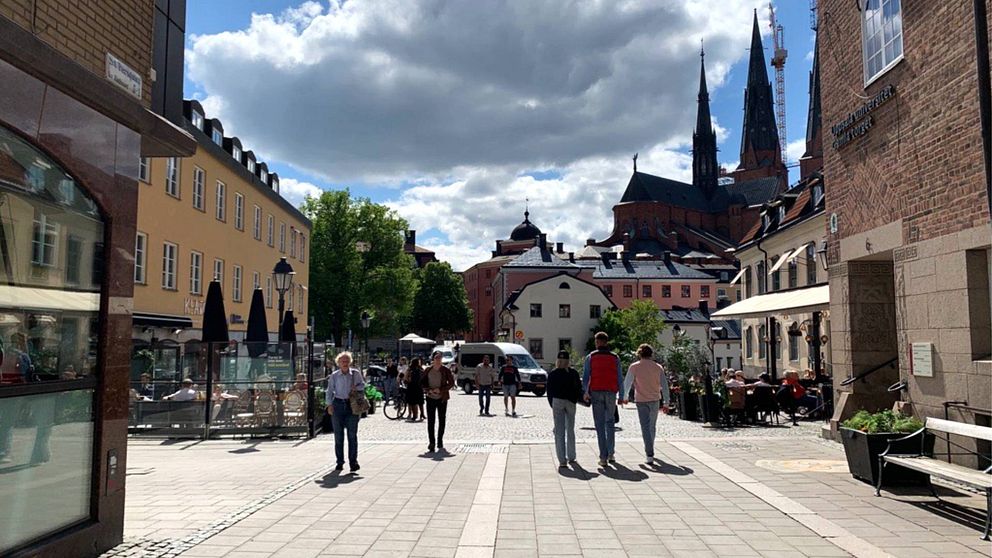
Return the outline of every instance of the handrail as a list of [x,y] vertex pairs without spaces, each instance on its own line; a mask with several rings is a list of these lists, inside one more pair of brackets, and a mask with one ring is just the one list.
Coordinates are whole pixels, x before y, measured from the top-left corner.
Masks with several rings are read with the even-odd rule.
[[846,386],[863,379],[873,373],[885,367],[890,366],[898,362],[898,357],[897,357],[878,365],[856,376],[849,377],[840,383],[841,386]]

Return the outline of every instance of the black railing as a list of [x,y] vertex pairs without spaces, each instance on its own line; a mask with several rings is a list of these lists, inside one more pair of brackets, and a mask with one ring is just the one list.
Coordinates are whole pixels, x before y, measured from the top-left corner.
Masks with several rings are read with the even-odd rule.
[[868,376],[886,367],[893,367],[898,361],[898,357],[897,357],[876,366],[856,376],[851,376],[844,380],[839,384],[842,386],[847,386],[859,380],[863,380]]

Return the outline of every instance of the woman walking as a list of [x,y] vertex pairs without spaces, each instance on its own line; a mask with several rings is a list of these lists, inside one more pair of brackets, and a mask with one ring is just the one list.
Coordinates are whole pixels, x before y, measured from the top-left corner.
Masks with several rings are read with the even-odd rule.
[[660,404],[663,412],[667,413],[670,399],[668,380],[664,368],[652,360],[653,348],[647,344],[641,344],[636,352],[640,359],[630,365],[624,384],[622,404],[626,404],[630,388],[634,386],[634,399],[638,413],[646,457],[646,464],[654,464],[654,445],[656,433],[656,425]]
[[344,449],[345,437],[347,433],[348,451],[348,459],[351,472],[356,472],[360,469],[358,461],[358,448],[357,429],[360,416],[352,412],[350,397],[353,391],[364,390],[366,384],[360,370],[351,367],[352,361],[352,353],[345,351],[336,356],[337,368],[328,379],[327,395],[330,403],[327,410],[331,414],[335,443],[336,471],[342,471],[344,466]]
[[575,420],[576,412],[576,403],[582,395],[582,384],[579,372],[570,366],[568,351],[560,351],[557,356],[556,367],[549,373],[547,388],[547,396],[553,412],[555,446],[560,468],[566,468],[567,464],[576,462]]
[[[433,452],[437,449],[443,451],[444,447],[443,440],[445,429],[447,404],[450,397],[450,391],[455,384],[452,372],[442,364],[442,354],[436,350],[432,355],[432,364],[425,372],[421,380],[422,387],[426,395],[429,443],[428,452]],[[437,422],[437,430],[435,438],[435,422]]]
[[407,389],[406,393],[407,401],[407,405],[410,413],[409,422],[424,421],[424,392],[421,385],[423,373],[420,358],[412,358],[406,374],[406,381]]

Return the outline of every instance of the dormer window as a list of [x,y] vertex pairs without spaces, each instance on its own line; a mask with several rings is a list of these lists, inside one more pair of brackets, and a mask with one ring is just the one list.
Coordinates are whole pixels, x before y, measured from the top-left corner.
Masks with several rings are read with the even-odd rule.
[[273,180],[272,183],[272,189],[274,189],[278,194],[279,190],[279,184],[278,180]]
[[195,111],[191,111],[191,122],[193,126],[200,130],[203,130],[204,122],[204,116],[198,112],[194,110]]
[[232,145],[232,157],[239,162],[241,161],[242,157],[242,153],[241,149],[237,146],[236,145]]
[[812,191],[813,205],[814,207],[818,205],[822,201],[824,193],[823,194],[823,189],[822,185],[818,184],[812,187]]
[[786,213],[784,205],[782,205],[778,207],[778,209],[777,220],[779,224],[782,224],[785,220]]
[[220,131],[215,129],[212,133],[212,140],[218,145],[222,145],[223,143],[223,135]]
[[260,178],[263,183],[267,183],[268,179],[268,174],[265,170],[261,170],[259,174]]
[[249,171],[253,174],[255,173],[256,168],[256,164],[254,160],[250,159],[247,162],[247,167]]
[[767,231],[770,227],[771,221],[770,217],[767,213],[762,215],[762,228]]

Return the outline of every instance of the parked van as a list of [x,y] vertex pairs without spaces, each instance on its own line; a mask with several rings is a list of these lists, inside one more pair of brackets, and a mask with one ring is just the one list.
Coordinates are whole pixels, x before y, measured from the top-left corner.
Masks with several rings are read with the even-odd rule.
[[463,343],[457,353],[458,371],[456,382],[466,394],[471,394],[475,389],[475,367],[481,364],[484,356],[488,356],[491,363],[497,371],[505,364],[507,356],[512,356],[515,364],[519,369],[522,385],[522,391],[529,391],[540,397],[546,392],[547,374],[544,370],[522,346],[511,343]]

